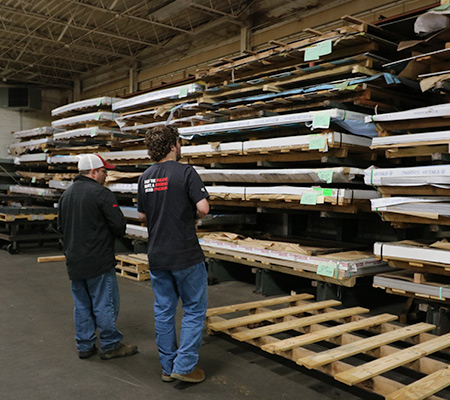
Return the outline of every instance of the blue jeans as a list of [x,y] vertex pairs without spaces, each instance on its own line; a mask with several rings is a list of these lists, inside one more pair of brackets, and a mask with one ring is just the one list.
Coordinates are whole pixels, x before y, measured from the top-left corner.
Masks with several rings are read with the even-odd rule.
[[76,342],[78,351],[89,351],[95,343],[97,338],[96,333],[97,328],[100,334],[100,351],[106,351],[113,350],[119,347],[123,336],[116,326],[116,322],[119,310],[120,300],[115,268],[111,268],[110,270],[94,278],[83,280],[72,280],[72,294],[74,302],[74,318],[76,333]]
[[[202,332],[205,321],[208,300],[206,263],[202,262],[193,266],[180,270],[169,271],[163,270],[150,270],[151,282],[155,297],[154,308],[156,341],[163,373],[167,375],[174,373],[185,375],[193,371],[198,361],[198,352],[202,342]],[[177,343],[177,337],[175,325],[175,316],[179,297],[181,299],[184,312],[181,329],[179,347]]]

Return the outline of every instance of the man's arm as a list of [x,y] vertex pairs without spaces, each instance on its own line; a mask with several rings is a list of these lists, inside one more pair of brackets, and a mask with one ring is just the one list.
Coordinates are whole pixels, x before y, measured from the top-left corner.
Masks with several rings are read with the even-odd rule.
[[197,208],[196,214],[196,218],[199,219],[200,219],[206,216],[209,212],[209,204],[207,200],[208,199],[203,199],[196,203],[196,210]]
[[146,219],[146,214],[144,213],[138,212],[139,220],[141,223],[145,223],[147,222]]

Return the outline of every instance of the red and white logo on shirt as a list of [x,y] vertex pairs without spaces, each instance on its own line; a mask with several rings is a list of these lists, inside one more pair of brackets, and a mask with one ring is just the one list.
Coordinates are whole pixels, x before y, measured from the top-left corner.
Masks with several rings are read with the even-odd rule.
[[156,178],[144,180],[144,189],[145,193],[161,191],[164,191],[168,189],[168,177],[163,177],[165,178]]

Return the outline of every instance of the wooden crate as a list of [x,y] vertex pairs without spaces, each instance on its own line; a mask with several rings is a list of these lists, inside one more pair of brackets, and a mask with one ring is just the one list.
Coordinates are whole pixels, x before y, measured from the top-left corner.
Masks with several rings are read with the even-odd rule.
[[[267,352],[285,357],[309,369],[314,369],[331,376],[337,380],[351,386],[356,386],[389,399],[441,399],[433,395],[450,385],[448,363],[442,360],[450,358],[450,334],[437,336],[427,333],[436,327],[426,323],[419,323],[409,326],[393,324],[397,316],[389,314],[384,314],[368,317],[361,315],[370,311],[361,307],[335,309],[340,303],[334,300],[315,302],[309,300],[314,296],[307,294],[299,294],[254,302],[216,308],[207,310],[207,326],[209,333],[221,332],[229,335],[235,339],[252,344]],[[440,359],[430,356],[436,352],[440,352]],[[422,379],[416,380],[412,377],[422,375]],[[231,314],[227,319],[223,318],[224,314]],[[248,311],[248,315],[242,316],[244,311]],[[279,334],[283,335],[282,339],[277,338]]]
[[126,255],[116,255],[116,260],[119,262],[116,266],[116,272],[117,276],[119,276],[136,281],[144,281],[150,279],[149,267],[147,258],[147,254],[130,254]]

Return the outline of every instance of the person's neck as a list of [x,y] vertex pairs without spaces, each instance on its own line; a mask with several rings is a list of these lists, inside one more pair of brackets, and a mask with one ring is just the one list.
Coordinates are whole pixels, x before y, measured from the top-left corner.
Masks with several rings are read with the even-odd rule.
[[159,161],[158,162],[158,163],[162,163],[168,161],[177,161],[176,158],[176,152],[172,151],[168,154],[168,155]]

